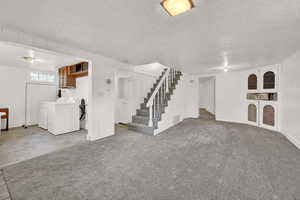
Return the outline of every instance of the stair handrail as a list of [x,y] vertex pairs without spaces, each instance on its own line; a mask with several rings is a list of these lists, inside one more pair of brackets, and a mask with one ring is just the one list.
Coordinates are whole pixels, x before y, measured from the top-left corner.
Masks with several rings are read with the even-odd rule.
[[149,126],[153,127],[152,112],[152,108],[155,96],[156,96],[158,92],[165,80],[166,80],[167,87],[166,88],[167,92],[166,90],[167,93],[169,88],[168,85],[168,79],[171,68],[169,67],[168,67],[158,84],[154,90],[151,96],[147,102],[146,107],[149,107]]
[[[160,81],[153,92],[146,105],[146,107],[152,106],[153,102],[153,101],[161,86],[165,80],[166,79],[168,79],[169,71],[170,73],[170,68],[167,68],[167,69]],[[168,91],[168,86],[167,89]]]

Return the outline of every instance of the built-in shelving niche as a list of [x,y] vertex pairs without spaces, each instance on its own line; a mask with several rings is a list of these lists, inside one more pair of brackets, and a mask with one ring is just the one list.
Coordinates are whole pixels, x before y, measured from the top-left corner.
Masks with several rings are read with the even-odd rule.
[[251,122],[257,122],[257,106],[254,104],[249,104],[248,107],[248,121]]
[[246,95],[247,100],[247,104],[248,116],[247,116],[249,124],[273,130],[278,130],[278,124],[277,122],[278,118],[278,100],[279,102],[278,95],[278,66],[269,66],[262,68],[258,70],[254,70],[249,73],[247,82],[248,82],[247,88],[248,92]]
[[278,94],[276,93],[247,93],[247,99],[250,100],[256,100],[271,101],[277,101],[278,99]]
[[257,82],[257,76],[255,74],[251,74],[250,76],[249,74],[248,81],[248,90],[257,90],[258,89]]
[[270,126],[273,126],[274,128],[275,124],[275,110],[273,106],[271,105],[265,105],[263,108],[263,124]]
[[269,72],[264,73],[263,78],[263,89],[274,89],[275,87],[275,73],[271,71],[267,71]]

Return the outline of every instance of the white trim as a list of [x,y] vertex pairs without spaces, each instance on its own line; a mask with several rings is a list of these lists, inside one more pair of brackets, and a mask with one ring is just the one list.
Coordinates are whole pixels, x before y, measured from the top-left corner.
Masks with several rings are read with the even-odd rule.
[[94,141],[102,139],[107,137],[115,135],[113,134],[115,133],[110,133],[104,136],[102,135],[99,137],[92,137],[91,135],[87,134],[86,139],[89,141]]
[[[283,133],[284,132],[280,132],[275,130],[271,130],[272,131],[273,131],[277,133],[281,134],[290,142],[296,147],[300,150],[300,143],[294,138],[288,135]],[[256,126],[251,124],[238,122],[231,121],[217,120],[216,121],[220,122],[231,123],[238,124],[247,125],[255,127],[266,130],[269,130],[268,128]]]
[[300,148],[300,143],[293,137],[283,133],[284,132],[280,132],[281,134],[287,138],[287,140],[297,147],[299,150]]

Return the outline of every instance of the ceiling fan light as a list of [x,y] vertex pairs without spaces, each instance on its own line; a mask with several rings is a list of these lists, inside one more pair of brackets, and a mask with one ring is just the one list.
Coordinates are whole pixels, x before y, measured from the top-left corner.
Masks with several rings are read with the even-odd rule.
[[33,57],[26,56],[22,58],[24,59],[24,61],[29,63],[33,63],[36,59]]
[[178,15],[182,13],[192,9],[193,7],[194,9],[194,2],[193,4],[192,0],[163,0],[163,2],[161,2],[161,4],[166,11],[167,11],[169,15],[174,16]]

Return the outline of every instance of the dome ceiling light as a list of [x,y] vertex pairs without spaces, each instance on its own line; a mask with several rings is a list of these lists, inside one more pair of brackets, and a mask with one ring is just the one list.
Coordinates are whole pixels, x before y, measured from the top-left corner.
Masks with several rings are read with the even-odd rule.
[[163,2],[161,2],[161,4],[166,11],[167,11],[169,15],[174,16],[178,15],[187,11],[190,10],[195,7],[193,2],[191,1],[193,0],[163,0]]
[[40,62],[41,60],[34,57],[29,56],[25,56],[21,58],[25,61],[23,62],[31,63],[31,64],[35,62]]

